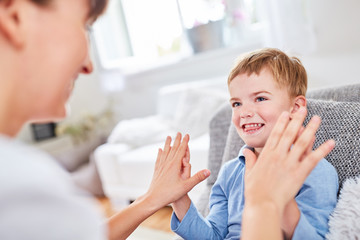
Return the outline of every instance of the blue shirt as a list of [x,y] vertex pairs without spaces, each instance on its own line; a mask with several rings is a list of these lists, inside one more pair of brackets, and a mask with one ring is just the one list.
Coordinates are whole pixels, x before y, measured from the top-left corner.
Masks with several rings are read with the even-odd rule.
[[[239,157],[228,162],[221,169],[217,180],[213,186],[210,196],[210,212],[206,219],[198,212],[192,203],[181,223],[173,212],[171,221],[171,229],[180,236],[185,239],[240,239],[241,235],[241,230],[242,216],[244,205],[244,180],[245,158],[242,152],[245,146],[240,150]],[[325,235],[328,231],[328,219],[335,206],[337,201],[338,183],[338,178],[337,173],[333,166],[326,160],[322,159],[307,178],[302,187],[295,198],[301,213],[299,221],[293,235],[293,240],[300,239],[324,239]],[[258,230],[261,231],[261,225]]]

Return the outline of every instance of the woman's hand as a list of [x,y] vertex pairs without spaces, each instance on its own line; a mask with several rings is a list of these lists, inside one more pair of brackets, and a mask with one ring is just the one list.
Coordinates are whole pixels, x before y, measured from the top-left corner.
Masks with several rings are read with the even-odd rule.
[[[245,182],[245,206],[243,218],[243,239],[262,239],[263,236],[269,239],[281,239],[280,223],[286,203],[293,199],[301,187],[306,178],[321,159],[327,155],[335,146],[335,142],[332,139],[327,141],[314,151],[312,151],[315,135],[321,121],[317,116],[313,117],[305,129],[303,129],[302,124],[306,116],[306,108],[302,108],[294,114],[294,118],[290,121],[289,113],[283,113],[278,120],[258,158],[255,155],[251,150],[247,149],[244,152],[246,159]],[[264,229],[258,230],[259,226]]]
[[190,155],[188,145],[189,135],[185,135],[181,142],[181,134],[178,132],[172,147],[170,146],[171,142],[171,137],[167,137],[164,148],[159,150],[152,181],[148,191],[143,197],[145,197],[155,203],[153,204],[164,206],[177,200],[184,196],[196,185],[207,178],[210,174],[210,171],[205,169],[200,171],[191,177]]
[[136,228],[139,224],[158,210],[163,207],[187,195],[187,193],[196,185],[208,177],[210,174],[209,170],[204,170],[200,171],[191,177],[191,166],[189,162],[190,158],[188,146],[189,135],[186,135],[181,142],[181,134],[178,133],[172,147],[170,146],[171,142],[171,137],[166,138],[164,149],[159,149],[152,181],[147,193],[135,200],[132,204],[125,208],[120,212],[111,217],[108,222],[109,239],[126,239]]

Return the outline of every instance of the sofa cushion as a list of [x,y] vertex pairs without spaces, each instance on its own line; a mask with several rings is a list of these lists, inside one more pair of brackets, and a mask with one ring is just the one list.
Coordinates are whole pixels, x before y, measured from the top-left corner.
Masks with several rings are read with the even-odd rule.
[[339,177],[339,183],[341,187],[344,180],[350,177],[354,177],[360,175],[360,103],[342,102],[315,100],[308,100],[308,115],[305,121],[306,125],[310,119],[310,117],[316,114],[322,118],[322,123],[316,134],[316,140],[314,146],[316,148],[321,144],[328,139],[333,139],[336,141],[336,145],[332,152],[330,152],[326,158],[337,170]]
[[169,120],[159,115],[153,115],[145,117],[130,119],[121,121],[115,126],[107,140],[111,144],[126,144],[132,147],[132,148],[136,148],[159,142],[165,142],[166,136],[175,136],[176,134],[175,130],[171,129],[170,125]]
[[309,90],[306,95],[307,98],[310,99],[329,100],[341,102],[360,102],[360,84],[351,84],[353,85],[348,85],[336,87],[331,87],[316,89]]
[[[346,178],[360,175],[360,103],[352,102],[339,102],[308,99],[308,115],[305,120],[304,124],[306,125],[312,116],[316,114],[320,116],[323,121],[316,134],[316,140],[314,146],[316,148],[328,139],[333,139],[336,141],[336,145],[334,149],[326,158],[336,169],[339,175],[339,180],[340,186]],[[236,157],[243,144],[244,144],[238,135],[232,123],[230,126],[223,157],[223,163]]]
[[174,130],[184,133],[189,133],[192,138],[197,137],[206,133],[209,131],[208,127],[212,116],[215,108],[216,109],[228,100],[228,94],[224,91],[220,91],[217,89],[208,89],[204,88],[202,89],[189,89],[183,92],[181,96],[178,104],[175,110],[175,115],[174,120],[171,125]]
[[232,113],[231,107],[229,103],[230,102],[226,102],[216,111],[211,120],[209,125],[210,129],[209,133],[210,135],[209,157],[208,162],[208,168],[211,172],[211,175],[208,177],[207,182],[209,186],[212,186],[215,182],[222,163],[221,159],[223,157],[226,145],[229,128],[231,121],[230,121]]

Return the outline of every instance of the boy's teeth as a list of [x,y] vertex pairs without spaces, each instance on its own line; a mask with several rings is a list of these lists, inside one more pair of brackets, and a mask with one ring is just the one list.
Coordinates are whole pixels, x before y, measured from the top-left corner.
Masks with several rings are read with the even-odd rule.
[[259,124],[246,124],[245,126],[246,128],[251,127],[261,127],[261,126],[260,122]]

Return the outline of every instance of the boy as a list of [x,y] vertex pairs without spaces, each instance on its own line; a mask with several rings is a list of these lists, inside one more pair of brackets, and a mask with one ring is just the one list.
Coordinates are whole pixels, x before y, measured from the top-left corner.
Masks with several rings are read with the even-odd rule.
[[[239,157],[226,163],[222,168],[210,196],[210,212],[206,220],[198,213],[188,196],[184,196],[172,204],[174,211],[171,222],[171,229],[185,239],[241,239],[241,226],[244,203],[244,188],[245,158],[243,152],[244,148],[250,149],[258,156],[262,150],[278,118],[283,111],[288,111],[291,115],[306,105],[305,93],[307,86],[307,77],[306,72],[299,59],[291,57],[276,49],[262,49],[248,54],[242,58],[232,70],[228,78],[228,84],[230,96],[230,103],[233,110],[232,121],[239,135],[244,141],[246,145],[239,151]],[[338,187],[338,176],[333,166],[323,158],[309,176],[295,198],[286,205],[281,226],[285,239],[323,239],[328,230],[327,222],[329,216],[336,204]]]

